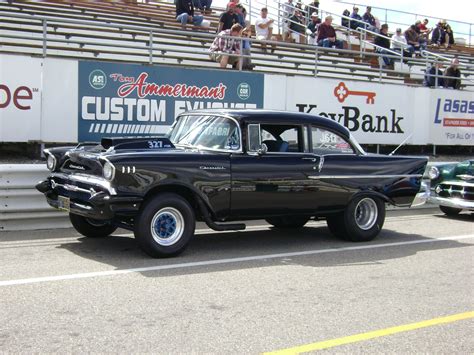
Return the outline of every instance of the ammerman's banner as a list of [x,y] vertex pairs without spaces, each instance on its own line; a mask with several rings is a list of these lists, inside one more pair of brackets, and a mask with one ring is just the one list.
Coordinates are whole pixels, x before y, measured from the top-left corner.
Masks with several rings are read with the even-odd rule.
[[239,72],[231,70],[195,69],[160,66],[147,66],[141,65],[80,61],[79,66],[78,108],[79,114],[78,141],[98,141],[104,136],[141,136],[154,135],[166,132],[178,114],[189,110],[213,108],[263,108],[264,74]]

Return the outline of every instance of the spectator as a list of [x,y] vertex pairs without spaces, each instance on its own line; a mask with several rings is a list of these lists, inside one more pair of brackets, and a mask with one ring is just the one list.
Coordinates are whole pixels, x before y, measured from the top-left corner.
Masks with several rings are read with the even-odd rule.
[[434,45],[439,47],[439,46],[443,45],[446,47],[448,46],[449,40],[448,36],[444,30],[444,29],[441,22],[439,22],[434,30],[433,30],[431,39],[431,43]]
[[288,0],[287,2],[282,5],[282,9],[283,15],[282,13],[283,21],[282,31],[283,33],[283,40],[286,41],[288,40],[290,36],[289,25],[289,20],[293,15],[295,10],[295,6],[293,4],[293,0]]
[[[377,47],[375,49],[376,52],[380,54],[386,54],[390,55],[390,52],[386,51],[390,49],[390,40],[388,37],[388,24],[383,24],[381,27],[380,34],[375,37],[374,43]],[[393,59],[386,56],[382,56],[382,57],[384,63],[384,67],[388,67],[393,65]]]
[[454,38],[454,34],[449,24],[444,19],[440,21],[445,32],[448,36],[448,48],[449,48],[455,43]]
[[411,25],[405,32],[405,36],[408,46],[408,51],[411,55],[415,53],[415,51],[419,51],[425,49],[426,49],[426,43],[420,43],[419,36],[417,32],[416,31],[416,27],[415,25]]
[[311,21],[308,25],[306,31],[306,33],[308,37],[308,44],[315,45],[317,45],[317,36],[318,28],[321,23],[321,21],[318,16],[319,15],[315,12],[314,11],[311,15]]
[[206,13],[208,13],[212,12],[211,10],[212,0],[193,0],[194,7]]
[[[256,20],[255,25],[256,39],[265,41],[266,40],[270,40],[274,38],[272,38],[273,26],[274,20],[268,18],[268,9],[265,7],[261,9],[261,17]],[[266,43],[261,43],[262,48],[263,52],[266,52]],[[272,48],[274,47],[272,44]]]
[[318,29],[318,33],[317,42],[319,46],[328,48],[333,46],[339,49],[343,49],[343,42],[337,39],[335,30],[332,26],[332,22],[333,18],[330,16],[326,16],[324,23],[321,24]]
[[417,20],[415,23],[415,30],[418,35],[418,40],[420,44],[420,48],[421,47],[426,50],[428,39],[426,35],[426,34],[421,31],[420,26],[422,24],[420,20]]
[[248,27],[249,24],[245,20],[247,13],[246,9],[244,8],[242,4],[238,3],[235,8],[235,12],[238,17],[239,21],[238,22],[241,26],[245,28]]
[[209,52],[211,60],[219,63],[221,68],[226,68],[228,63],[238,68],[240,63],[240,57],[238,56],[241,52],[239,39],[229,38],[230,37],[239,37],[243,28],[240,24],[236,23],[229,29],[221,31],[217,36],[210,47]]
[[365,28],[371,31],[375,31],[377,30],[376,25],[375,18],[371,13],[371,7],[367,5],[365,14],[363,16],[363,20],[365,23]]
[[402,31],[401,28],[397,28],[395,33],[391,38],[391,47],[394,51],[401,52],[403,51],[403,57],[408,57],[410,53],[404,49],[408,48],[407,47],[407,42],[405,36],[402,35]]
[[425,36],[425,38],[429,38],[428,37],[431,31],[432,30],[428,28],[427,25],[429,22],[429,20],[425,18],[423,21],[424,22],[419,21],[418,28],[419,29],[421,34]]
[[301,12],[301,10],[297,9],[295,9],[295,11],[292,17],[290,17],[289,22],[289,28],[291,35],[292,40],[296,42],[297,43],[301,43],[302,41],[302,36],[300,36],[305,34],[304,18]]
[[311,21],[311,15],[315,12],[317,16],[319,13],[319,4],[320,4],[319,0],[314,0],[307,5],[306,5],[304,10],[306,15],[306,22],[309,24]]
[[362,17],[358,14],[359,8],[354,6],[353,9],[353,11],[351,15],[350,28],[354,30],[355,30],[359,27],[364,27],[363,24]]
[[461,85],[461,73],[458,67],[459,65],[459,61],[457,58],[453,58],[451,64],[443,74],[449,78],[444,78],[445,87],[447,88],[460,89]]
[[[251,44],[250,40],[248,40],[251,36],[251,31],[250,26],[248,27],[243,29],[241,36],[247,39],[243,40],[242,43],[242,54],[247,56],[246,57],[242,57],[242,69],[253,70],[254,66],[251,61],[250,54],[251,56]],[[237,63],[233,65],[238,69],[238,67]]]
[[345,9],[342,14],[343,17],[341,19],[341,24],[343,27],[350,28],[350,21],[348,17],[350,17],[350,11],[347,9]]
[[227,6],[227,11],[221,14],[219,21],[218,29],[218,33],[222,32],[223,30],[227,30],[231,28],[234,24],[239,24],[239,18],[235,11],[236,9],[236,3],[234,2],[229,2]]
[[200,15],[194,15],[194,6],[192,0],[176,0],[176,20],[181,23],[182,28],[185,29],[186,24],[191,23],[199,27],[202,23],[204,18]]
[[444,85],[444,78],[440,77],[440,76],[444,75],[440,69],[442,68],[442,64],[441,62],[437,62],[432,64],[430,68],[426,71],[423,84],[426,87],[443,87]]

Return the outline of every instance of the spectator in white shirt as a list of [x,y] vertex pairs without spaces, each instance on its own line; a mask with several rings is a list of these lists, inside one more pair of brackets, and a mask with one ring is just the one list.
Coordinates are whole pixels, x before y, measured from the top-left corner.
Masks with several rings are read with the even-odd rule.
[[401,28],[397,28],[395,33],[391,38],[391,48],[395,51],[402,52],[403,50],[403,57],[410,57],[410,53],[409,52],[405,50],[408,46],[407,41],[404,35],[402,35],[402,31]]
[[[261,9],[261,17],[256,20],[255,25],[256,39],[264,41],[267,40],[276,40],[272,36],[274,19],[268,19],[268,9],[265,7]],[[262,50],[266,53],[266,44],[261,42]],[[272,45],[272,52],[274,50]]]

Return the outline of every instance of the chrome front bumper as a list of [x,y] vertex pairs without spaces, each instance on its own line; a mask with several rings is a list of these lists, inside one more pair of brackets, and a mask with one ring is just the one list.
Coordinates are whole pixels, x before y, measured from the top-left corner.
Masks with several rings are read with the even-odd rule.
[[415,207],[423,205],[427,202],[430,196],[430,181],[428,180],[422,180],[420,188],[420,190],[416,195],[410,207]]
[[431,195],[428,200],[431,203],[438,205],[455,208],[462,209],[467,209],[474,210],[474,201],[468,201],[458,198],[445,198],[434,195],[436,194],[431,194]]

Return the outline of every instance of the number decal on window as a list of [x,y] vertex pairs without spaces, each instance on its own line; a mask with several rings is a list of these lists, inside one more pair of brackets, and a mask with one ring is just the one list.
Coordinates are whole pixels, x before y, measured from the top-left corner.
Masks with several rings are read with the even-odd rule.
[[161,141],[148,141],[149,149],[158,149],[163,148],[163,142]]

